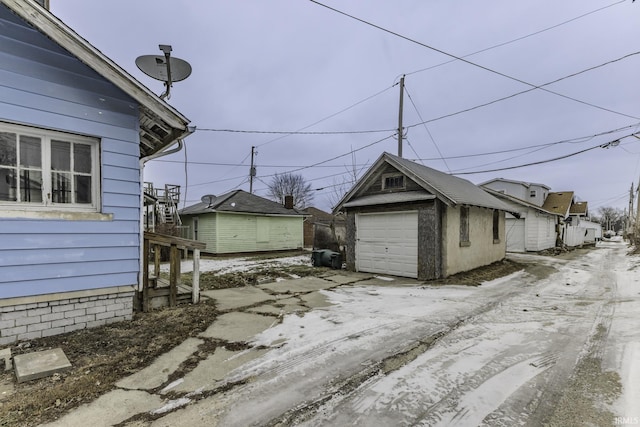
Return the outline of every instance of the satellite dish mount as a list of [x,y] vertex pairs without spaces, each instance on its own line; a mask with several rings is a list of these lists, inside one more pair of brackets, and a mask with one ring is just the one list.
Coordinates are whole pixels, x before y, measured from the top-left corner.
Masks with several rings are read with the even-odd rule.
[[170,92],[173,82],[182,81],[191,75],[192,69],[189,63],[183,60],[169,56],[172,50],[171,45],[159,45],[159,49],[164,53],[164,56],[156,55],[144,55],[137,58],[135,62],[139,69],[147,75],[157,80],[163,81],[166,89],[159,97],[162,99],[166,98],[170,99]]

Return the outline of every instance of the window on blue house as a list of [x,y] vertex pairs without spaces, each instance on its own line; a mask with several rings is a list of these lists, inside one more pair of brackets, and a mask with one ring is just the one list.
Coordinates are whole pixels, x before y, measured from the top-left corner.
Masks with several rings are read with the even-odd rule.
[[99,196],[99,143],[97,139],[21,126],[0,123],[0,207],[5,208],[53,209],[89,211],[97,211]]

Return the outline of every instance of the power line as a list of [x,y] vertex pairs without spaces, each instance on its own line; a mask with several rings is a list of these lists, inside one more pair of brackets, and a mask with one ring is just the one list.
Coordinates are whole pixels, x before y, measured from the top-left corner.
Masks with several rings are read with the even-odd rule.
[[[255,130],[227,129],[219,129],[207,128],[201,129],[199,128],[195,131],[219,132],[230,133],[262,134],[278,134],[287,136],[290,135],[331,135],[354,134],[364,134],[390,132],[395,131],[395,129],[364,130],[346,131],[277,131]],[[267,145],[264,143],[257,146]]]
[[190,187],[203,186],[201,185],[215,184],[228,181],[236,180],[241,178],[245,178],[246,175],[242,175],[240,176],[222,179],[211,181],[200,183],[190,185]]
[[[452,156],[444,156],[445,160],[479,157],[527,150],[532,148],[545,147],[569,143],[583,143],[598,137],[633,128],[636,128],[636,132],[638,127],[640,127],[640,122],[629,125],[593,134],[541,144],[530,145],[516,148],[469,154]],[[196,161],[189,161],[188,165],[219,166],[241,167],[246,165],[243,163],[227,163]],[[261,164],[260,168],[306,168],[309,166],[303,165],[293,165]],[[153,162],[174,163],[182,164],[184,160],[154,159]],[[442,160],[442,157],[426,158],[421,158],[417,157],[413,160],[422,161],[429,161]],[[326,165],[322,164],[313,167],[326,168],[341,168],[345,165]],[[212,183],[236,179],[240,177],[223,179],[219,181],[212,181]],[[352,154],[358,150],[352,150],[344,155]],[[366,166],[369,164],[357,164],[354,166]],[[197,186],[203,184],[193,184]]]
[[[363,99],[339,111],[317,121],[296,131],[274,131],[215,128],[197,128],[196,131],[209,132],[232,133],[265,134],[298,135],[321,135],[344,134],[356,134],[377,133],[393,131],[396,129],[365,130],[347,131],[303,131],[306,129],[336,116],[387,91],[397,84],[397,83]],[[471,56],[481,53],[516,42],[553,29],[606,9],[616,5],[624,3],[627,0],[622,0],[606,6],[596,9],[560,23],[526,35],[479,50],[460,57],[463,58]],[[404,75],[411,75],[439,67],[454,62],[459,59],[455,58],[429,67],[406,73]],[[271,140],[260,145],[266,145],[276,140]],[[528,92],[528,91],[517,93],[519,94]],[[489,105],[484,103],[482,106]]]
[[[589,141],[598,136],[609,134],[625,129],[635,127],[635,125],[631,125],[619,129],[611,130],[587,137],[577,138],[552,143],[542,144],[517,149],[507,150],[503,150],[503,152],[521,151],[525,149],[533,148],[533,149],[525,153],[503,159],[467,168],[457,169],[455,173],[479,167],[489,166],[493,164],[501,163],[531,154],[549,147],[564,143],[577,143],[572,141],[581,140],[580,143]],[[626,151],[621,145],[620,148]],[[460,156],[464,158],[469,156]]]
[[531,87],[531,89],[520,93],[524,93],[532,90],[539,89],[563,98],[609,112],[631,118],[637,119],[639,118],[592,104],[542,87],[552,83],[550,83],[539,86],[476,63],[421,42],[393,31],[367,21],[321,3],[316,0],[308,0],[313,3],[372,27],[428,49],[447,56],[470,65],[505,78]]
[[614,147],[619,145],[621,139],[622,139],[636,135],[630,134],[607,143],[594,146],[575,152],[549,159],[513,166],[480,171],[466,172],[454,172],[453,175],[467,175],[485,173],[493,172],[516,169],[530,166],[553,162],[578,155],[598,148],[609,148]]
[[[321,119],[311,124],[301,128],[295,132],[301,132],[322,122],[334,117],[355,107],[373,98],[378,96],[387,91],[391,89],[394,86],[390,86],[353,104],[339,111]],[[279,137],[263,143],[256,146],[257,147],[261,147],[284,138],[290,135],[292,133],[288,133]]]
[[[426,123],[423,123],[423,126],[436,149],[439,155],[445,166],[450,173],[451,171],[440,149],[427,126]],[[425,122],[421,115],[411,95],[408,90],[405,84],[405,91],[406,91],[410,101],[414,108],[418,116],[422,122]]]
[[[531,88],[503,97],[449,114],[444,115],[419,123],[407,126],[407,128],[415,127],[423,124],[437,121],[481,108],[533,91],[538,88],[541,88],[578,75],[630,57],[636,55],[640,54],[640,52],[635,52],[624,56],[572,74],[546,83],[536,87]],[[574,100],[576,101],[593,107],[638,120],[640,118],[611,110],[578,100]]]
[[[446,157],[446,159],[455,159],[477,157],[497,154],[501,154],[526,150],[532,148],[542,147],[544,148],[556,145],[568,143],[581,143],[589,141],[596,137],[614,133],[627,129],[636,127],[636,124],[602,132],[588,136],[562,140],[549,143],[539,144],[516,148],[511,149],[465,155],[453,156]],[[419,159],[428,161],[439,160],[439,158],[427,158],[425,159]]]
[[[539,34],[559,27],[611,7],[620,4],[624,3],[628,0],[621,0],[611,4],[591,11],[570,19],[523,36],[504,42],[461,56],[463,58],[469,57],[481,53],[500,47],[514,43]],[[405,75],[410,75],[433,69],[456,61],[458,59],[453,59],[408,73]]]
[[[301,167],[280,173],[280,174],[285,173],[291,173],[296,172],[318,166],[329,162],[352,154],[359,151],[377,144],[391,138],[395,138],[395,134],[393,134],[381,139],[380,139],[344,154],[339,155],[323,161],[312,164],[307,166]],[[264,176],[267,177],[275,176],[275,174]]]
[[[425,121],[418,112],[421,122],[405,126],[407,129],[441,120],[468,112],[510,99],[529,92],[539,89],[555,94],[555,92],[544,89],[545,87],[559,82],[629,58],[640,54],[639,50],[591,67],[567,75],[537,86],[524,90],[499,98],[461,110],[436,117]],[[197,128],[196,131],[223,132],[255,134],[283,134],[279,139],[283,138],[289,135],[329,135],[352,134],[363,134],[389,132],[397,130],[395,129],[361,130],[351,131],[271,131],[232,129]],[[582,104],[586,105],[619,115],[638,120],[640,117],[633,116],[583,101],[559,94],[556,94]],[[390,88],[384,90],[367,98],[369,99],[382,93]],[[259,145],[260,146],[276,141],[277,139]],[[341,113],[339,112],[329,117],[332,117]],[[314,126],[312,124],[302,129]],[[366,99],[358,102],[363,103]]]

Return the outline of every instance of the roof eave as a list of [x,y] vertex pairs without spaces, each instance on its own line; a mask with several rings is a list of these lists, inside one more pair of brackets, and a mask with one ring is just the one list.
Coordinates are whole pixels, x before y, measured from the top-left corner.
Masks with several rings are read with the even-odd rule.
[[332,211],[334,215],[339,213],[343,207],[359,190],[364,184],[375,172],[383,163],[389,163],[422,186],[425,190],[435,194],[436,198],[440,200],[448,206],[454,206],[456,205],[455,201],[438,191],[423,180],[397,162],[385,152],[378,158],[368,170],[343,197]]
[[524,207],[533,209],[543,213],[555,216],[561,216],[561,214],[549,211],[544,209],[539,206],[533,204],[517,198],[504,193],[499,192],[487,187],[481,186],[482,189],[497,198],[502,198],[514,203],[522,205]]
[[19,16],[76,57],[103,77],[125,92],[141,105],[140,111],[141,123],[147,120],[163,129],[166,135],[149,135],[146,139],[144,134],[141,130],[141,158],[162,150],[171,145],[178,139],[184,138],[193,131],[188,129],[189,119],[161,99],[114,62],[47,10],[32,0],[0,0]]

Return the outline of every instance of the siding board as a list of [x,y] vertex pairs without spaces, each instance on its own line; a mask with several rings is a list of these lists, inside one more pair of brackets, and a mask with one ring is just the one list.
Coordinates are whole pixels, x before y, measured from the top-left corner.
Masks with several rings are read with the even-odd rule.
[[102,160],[103,164],[108,165],[115,165],[120,167],[129,168],[135,170],[139,169],[139,156],[137,155],[126,154],[118,153],[110,152],[112,151],[103,150],[102,156]]
[[100,248],[129,246],[138,247],[139,243],[139,236],[133,233],[127,234],[123,233],[119,234],[112,233],[98,234],[67,234],[63,233],[59,234],[52,234],[16,234],[3,236],[2,243],[0,249],[16,250],[27,249],[40,250],[45,251],[51,248]]
[[[0,65],[0,82],[2,82],[2,86],[10,87],[28,92],[61,99],[72,100],[78,103],[123,114],[130,114],[136,107],[129,97],[123,97],[112,90],[99,94],[90,90],[86,90],[68,86],[54,82],[41,80],[26,74],[19,74],[9,70]],[[0,52],[0,59],[8,59],[8,55]]]
[[81,104],[75,102],[49,96],[44,96],[21,90],[0,86],[0,99],[9,104],[22,107],[37,106],[37,109],[45,111],[55,111],[59,114],[65,116],[123,127],[130,127],[135,126],[136,118],[124,114],[111,112],[105,109],[101,109]]
[[[11,236],[26,236],[25,229],[32,235],[46,236],[50,234],[54,235],[63,234],[87,234],[91,233],[96,234],[133,233],[138,233],[140,219],[137,215],[133,220],[125,221],[105,221],[97,222],[93,221],[49,220],[38,220],[4,219],[0,220],[0,232],[3,241]],[[0,244],[0,248],[4,248],[5,244]]]
[[44,280],[32,281],[26,281],[18,283],[14,287],[7,284],[0,285],[0,295],[4,298],[11,298],[32,295],[37,295],[76,291],[129,285],[134,286],[137,282],[137,273],[131,272],[121,272],[108,275],[96,276],[81,276],[66,278],[49,278]]
[[131,195],[111,193],[107,193],[103,195],[103,205],[111,207],[125,207],[134,206],[140,203],[140,195]]
[[27,266],[39,264],[44,265],[65,262],[95,262],[136,259],[139,255],[136,247],[91,248],[83,248],[77,247],[65,249],[55,248],[46,251],[34,250],[8,250],[0,251],[0,265],[5,266]]
[[126,168],[115,166],[103,165],[102,171],[103,179],[107,179],[112,178],[121,180],[126,181],[135,182],[139,182],[139,170],[135,169]]
[[30,125],[42,128],[62,131],[103,138],[110,138],[137,143],[139,136],[137,129],[128,129],[107,124],[84,120],[82,118],[60,115],[53,112],[41,110],[36,105],[32,108],[13,104],[8,102],[4,99],[0,97],[0,111],[2,111],[2,119],[15,123]]
[[18,219],[0,219],[0,298],[25,296],[137,284],[139,270],[140,222],[139,120],[137,103],[127,94],[9,11],[6,6],[0,3],[0,102],[1,120],[30,126],[95,137],[101,140],[101,191],[102,213],[113,213],[113,221]]
[[133,195],[140,197],[142,190],[137,182],[125,181],[113,179],[103,179],[103,185],[102,189],[104,193],[113,193]]
[[35,264],[26,269],[22,266],[7,266],[3,268],[3,273],[0,277],[0,290],[2,287],[3,283],[11,282],[16,283],[23,281],[44,280],[48,279],[52,277],[59,278],[66,278],[84,276],[101,276],[113,273],[130,272],[138,272],[138,261],[131,259],[129,260],[103,261],[85,261],[72,263],[67,262],[56,264]]

